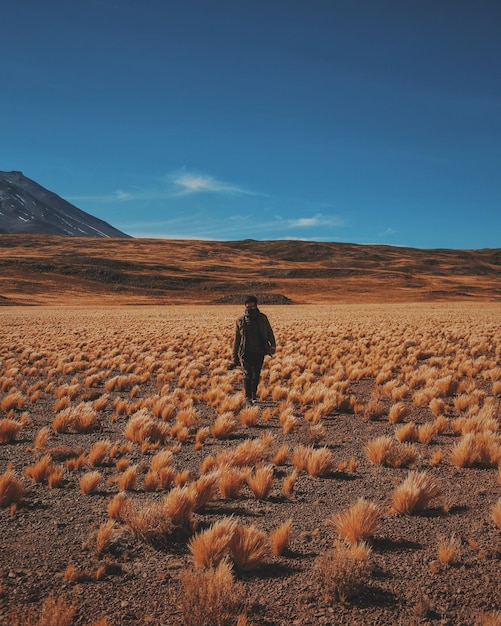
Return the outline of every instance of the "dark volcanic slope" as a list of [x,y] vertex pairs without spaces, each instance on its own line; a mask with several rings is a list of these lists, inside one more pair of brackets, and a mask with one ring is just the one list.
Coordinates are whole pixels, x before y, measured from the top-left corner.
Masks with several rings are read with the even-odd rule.
[[129,237],[129,236],[105,222],[79,209],[65,200],[26,177],[20,172],[0,172],[0,233],[25,233],[55,235],[119,238]]
[[501,301],[501,250],[423,250],[385,246],[283,241],[241,241],[225,242],[87,238],[25,235],[0,235],[0,300],[0,304],[43,304],[99,301],[113,304],[194,302],[240,303],[244,293],[255,292],[263,303],[386,302],[464,300]]

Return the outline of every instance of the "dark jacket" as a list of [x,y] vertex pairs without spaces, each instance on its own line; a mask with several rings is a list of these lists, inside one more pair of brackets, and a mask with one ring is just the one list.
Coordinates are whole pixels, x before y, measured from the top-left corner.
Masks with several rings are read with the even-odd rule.
[[[258,315],[257,320],[262,341],[262,345],[260,353],[265,354],[274,354],[276,347],[275,337],[269,321],[266,315],[258,310]],[[245,315],[241,315],[236,322],[236,329],[233,350],[233,358],[235,363],[237,363],[242,359],[246,349],[246,328]]]

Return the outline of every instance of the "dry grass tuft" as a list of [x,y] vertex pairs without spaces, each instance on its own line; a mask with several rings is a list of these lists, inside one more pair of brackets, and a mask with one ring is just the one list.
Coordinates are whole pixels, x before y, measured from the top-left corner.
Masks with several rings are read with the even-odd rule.
[[379,527],[382,512],[379,506],[360,497],[355,504],[333,516],[331,522],[339,536],[348,543],[353,544],[373,538]]
[[12,505],[17,505],[23,498],[26,492],[21,481],[17,478],[12,470],[8,470],[0,476],[0,507],[8,507]]
[[273,486],[273,465],[268,465],[255,469],[255,471],[247,476],[247,483],[257,500],[264,500],[269,494]]
[[238,423],[235,418],[234,413],[230,411],[226,411],[217,417],[214,423],[210,429],[212,436],[218,439],[222,439],[227,438],[236,431],[238,427]]
[[229,546],[237,525],[236,521],[231,518],[225,518],[220,521],[213,524],[208,529],[197,534],[192,538],[189,544],[189,549],[193,558],[194,564],[201,567],[213,567],[218,565],[229,553]]
[[270,544],[272,553],[276,556],[281,556],[289,546],[291,537],[292,527],[292,523],[290,519],[284,522],[276,529],[270,532]]
[[83,494],[89,495],[96,492],[97,488],[102,481],[103,477],[101,473],[97,471],[86,472],[80,479],[79,482],[80,489]]
[[176,487],[169,492],[165,497],[163,501],[163,510],[168,517],[175,526],[181,526],[188,522],[196,506],[196,493],[187,487]]
[[461,542],[459,538],[453,534],[448,538],[440,538],[437,550],[438,554],[438,558],[441,563],[445,565],[449,565],[457,563],[458,559]]
[[11,610],[8,622],[9,626],[71,626],[76,612],[76,606],[74,603],[70,604],[62,597],[57,598],[51,594],[43,603],[41,607],[31,607],[23,611],[19,611],[15,606]]
[[411,444],[397,442],[393,438],[386,436],[382,436],[368,442],[365,448],[365,452],[371,463],[397,468],[402,467],[407,467],[415,463],[418,457],[417,449]]
[[269,553],[269,549],[268,538],[266,534],[255,526],[236,526],[229,544],[230,556],[236,567],[241,571],[251,571],[256,569],[261,566],[265,558]]
[[425,471],[421,472],[409,472],[407,477],[394,491],[392,495],[392,507],[397,513],[410,514],[417,513],[425,509],[431,501],[441,495],[441,490],[432,475]]
[[23,427],[23,423],[16,420],[10,419],[0,419],[0,444],[8,444],[14,442],[18,434]]
[[317,557],[314,567],[313,575],[321,590],[329,601],[338,601],[343,602],[359,593],[369,581],[373,567],[371,557],[371,549],[365,544],[348,545],[341,542],[336,542],[335,547],[324,555]]
[[199,626],[203,624],[218,626],[233,626],[236,622],[238,614],[243,614],[245,595],[243,585],[234,581],[231,564],[227,561],[221,561],[215,568],[205,569],[199,565],[182,572],[180,578],[182,589],[180,604],[183,623],[187,626]]

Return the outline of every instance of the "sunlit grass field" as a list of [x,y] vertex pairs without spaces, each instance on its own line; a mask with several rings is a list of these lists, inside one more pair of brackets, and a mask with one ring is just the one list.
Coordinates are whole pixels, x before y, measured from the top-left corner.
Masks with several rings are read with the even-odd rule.
[[[98,595],[119,576],[111,565],[125,569],[134,545],[178,554],[182,564],[169,588],[170,598],[154,610],[170,623],[196,623],[209,613],[214,623],[260,623],[249,597],[259,596],[259,580],[271,568],[289,563],[301,551],[314,554],[296,566],[311,582],[311,593],[321,601],[349,608],[352,597],[375,584],[374,571],[385,555],[381,538],[400,531],[412,516],[426,520],[425,559],[440,573],[455,563],[469,564],[480,550],[498,550],[501,530],[501,309],[497,304],[437,303],[432,304],[281,306],[262,307],[275,330],[278,352],[265,360],[256,406],[245,406],[240,370],[228,370],[238,306],[88,307],[17,307],[0,309],[0,516],[3,532],[0,561],[4,575],[24,542],[14,520],[48,519],[55,525],[63,513],[55,502],[69,495],[93,517],[82,537],[88,555],[76,561],[74,548],[52,573],[66,581],[66,593],[61,593],[49,575],[35,610],[22,592],[1,586],[10,623],[35,624],[39,612],[53,610],[61,623],[122,624],[105,606],[84,610],[85,600],[70,600],[70,588],[91,581]],[[483,523],[467,537],[451,511],[461,504]],[[496,606],[485,599],[485,616]],[[169,604],[174,596],[176,609],[169,618]],[[436,518],[418,517],[431,509]],[[147,554],[141,554],[142,567],[147,568]],[[475,482],[470,503],[468,489]]]

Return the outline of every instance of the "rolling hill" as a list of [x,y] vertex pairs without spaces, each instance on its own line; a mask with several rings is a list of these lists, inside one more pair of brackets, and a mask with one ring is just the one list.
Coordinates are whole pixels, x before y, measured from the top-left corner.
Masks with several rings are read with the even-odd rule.
[[291,241],[180,241],[152,239],[71,237],[22,234],[2,234],[0,238],[0,304],[111,304],[240,303],[245,293],[254,292],[266,304],[313,303],[459,301],[501,301],[501,249],[466,250],[397,248],[389,246]]

